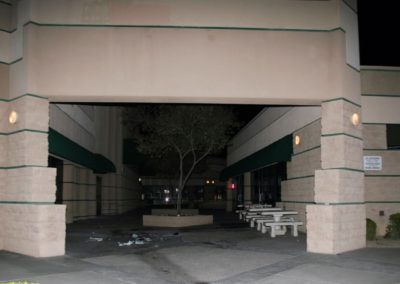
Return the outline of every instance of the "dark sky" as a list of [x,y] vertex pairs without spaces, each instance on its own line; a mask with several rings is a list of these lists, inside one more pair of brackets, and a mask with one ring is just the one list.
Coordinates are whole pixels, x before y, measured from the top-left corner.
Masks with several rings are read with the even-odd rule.
[[400,33],[399,29],[400,25],[400,10],[396,7],[399,2],[395,0],[358,0],[358,11],[360,42],[360,55],[361,65],[399,66],[400,66],[400,45],[398,42],[400,39]]

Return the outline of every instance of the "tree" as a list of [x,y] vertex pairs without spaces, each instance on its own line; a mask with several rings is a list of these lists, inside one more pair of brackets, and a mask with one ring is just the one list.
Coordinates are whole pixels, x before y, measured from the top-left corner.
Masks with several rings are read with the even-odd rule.
[[179,171],[177,189],[177,212],[179,216],[181,212],[182,196],[183,189],[197,165],[206,157],[211,154],[221,151],[226,145],[238,124],[235,119],[231,108],[225,106],[203,105],[139,105],[125,109],[125,121],[129,128],[133,138],[138,146],[138,150],[144,154],[159,158],[167,158],[172,151],[177,156],[179,163],[177,171]]

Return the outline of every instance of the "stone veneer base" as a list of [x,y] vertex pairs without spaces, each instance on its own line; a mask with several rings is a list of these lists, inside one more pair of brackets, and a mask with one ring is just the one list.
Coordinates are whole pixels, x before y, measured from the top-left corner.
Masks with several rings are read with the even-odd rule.
[[160,227],[171,227],[175,228],[184,227],[204,225],[213,224],[213,215],[202,215],[180,216],[156,215],[143,215],[143,226]]

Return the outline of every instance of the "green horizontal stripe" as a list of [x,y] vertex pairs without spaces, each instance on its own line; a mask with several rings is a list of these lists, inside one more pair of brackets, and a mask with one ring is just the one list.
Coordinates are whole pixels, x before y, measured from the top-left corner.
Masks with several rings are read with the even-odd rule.
[[65,199],[61,201],[64,202],[95,202],[98,200],[93,199],[95,200],[89,199]]
[[0,169],[5,170],[9,170],[16,169],[25,168],[34,167],[47,168],[47,166],[39,165],[20,165],[16,166],[2,167],[0,167]]
[[295,153],[291,156],[293,157],[294,156],[300,155],[307,152],[320,148],[320,145],[316,146],[302,151],[300,152]]
[[356,67],[348,63],[345,64],[353,70],[359,73],[360,73],[360,69],[359,69]]
[[297,177],[287,178],[287,180],[293,180],[307,178],[315,177],[315,175],[309,175],[307,176],[303,176]]
[[315,203],[318,205],[331,205],[335,206],[346,205],[362,205],[366,203],[364,202],[329,202],[325,203],[321,202]]
[[96,186],[96,184],[85,183],[81,183],[69,181],[64,181],[61,183],[66,184],[70,184],[79,185],[92,186]]
[[366,177],[400,177],[400,174],[396,175],[391,175],[393,174],[387,175],[381,175],[383,174],[377,175],[365,174]]
[[56,203],[52,202],[42,202],[26,201],[0,201],[0,204],[17,204],[22,205],[20,204],[29,205],[53,205]]
[[23,25],[24,27],[30,24],[47,27],[82,27],[105,28],[140,28],[163,29],[196,29],[219,30],[239,30],[262,31],[273,31],[296,32],[328,32],[341,31],[345,32],[344,28],[338,27],[331,29],[305,29],[283,28],[271,28],[249,27],[239,27],[217,26],[201,26],[179,25],[117,25],[109,24],[111,25],[99,24],[71,24],[49,23],[41,23],[33,21],[29,21]]
[[19,58],[13,61],[9,62],[0,61],[1,64],[10,65],[11,65],[18,62],[22,60],[24,58],[20,57],[22,58]]
[[17,97],[10,99],[0,99],[0,101],[9,102],[15,101],[27,96],[41,99],[48,100],[48,98],[46,97],[41,96],[34,94],[27,93],[22,95],[21,95]]
[[400,98],[400,94],[361,94],[361,96],[366,97],[389,97]]
[[19,130],[11,132],[6,133],[4,132],[0,132],[0,135],[7,136],[23,132],[29,132],[43,134],[48,134],[48,132],[46,131],[30,129],[22,129],[20,130]]
[[[16,31],[17,29],[16,30],[15,28],[10,30],[4,29],[0,29],[0,31],[8,33],[12,33]],[[0,63],[4,63],[2,62],[0,62]]]
[[310,125],[316,122],[317,121],[321,120],[321,118],[318,118],[309,123],[294,131],[293,130],[293,134],[299,134],[296,132],[298,132]]
[[73,218],[82,218],[93,217],[97,217],[97,215],[81,215],[79,216],[73,216]]
[[336,98],[323,101],[321,102],[324,103],[331,102],[341,100],[345,101],[358,107],[361,107],[361,105],[352,101],[348,99],[343,97],[338,97],[340,98]]
[[340,168],[333,168],[321,169],[324,170],[339,170],[352,171],[357,172],[364,173],[364,170],[350,168],[342,167]]
[[364,203],[369,203],[369,204],[373,203],[371,204],[376,203],[386,203],[391,204],[389,203],[393,203],[397,204],[395,203],[400,203],[400,201],[367,201]]
[[356,10],[348,3],[346,2],[348,1],[342,0],[343,3],[356,14],[358,14],[357,10]]
[[361,67],[361,70],[364,71],[371,71],[386,72],[400,72],[400,67],[398,70],[388,69],[383,69],[371,68]]
[[386,126],[386,123],[377,123],[367,122],[363,122],[364,125],[382,125]]
[[344,133],[329,133],[327,134],[322,134],[321,137],[325,137],[338,136],[346,136],[357,139],[362,141],[363,139],[360,137],[355,136],[350,134]]
[[391,148],[387,149],[377,149],[367,148],[362,149],[365,151],[392,151],[397,152],[395,151],[400,151],[400,149],[389,149]]
[[315,202],[313,201],[282,201],[280,202],[287,203],[292,203],[307,204],[315,204]]

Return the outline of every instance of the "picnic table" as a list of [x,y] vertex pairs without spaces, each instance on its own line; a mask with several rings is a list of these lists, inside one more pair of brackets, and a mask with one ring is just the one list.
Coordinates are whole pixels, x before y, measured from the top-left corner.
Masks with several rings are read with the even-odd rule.
[[[297,211],[287,210],[281,210],[277,211],[265,211],[260,214],[266,218],[258,218],[254,221],[257,223],[257,229],[262,231],[262,233],[266,233],[269,227],[271,231],[271,237],[275,237],[277,235],[284,235],[286,232],[289,225],[292,229],[292,236],[298,236],[298,232],[297,227],[304,223],[297,221],[292,218],[287,218],[287,216],[293,215],[297,215],[298,213]],[[268,219],[267,216],[271,216]]]

